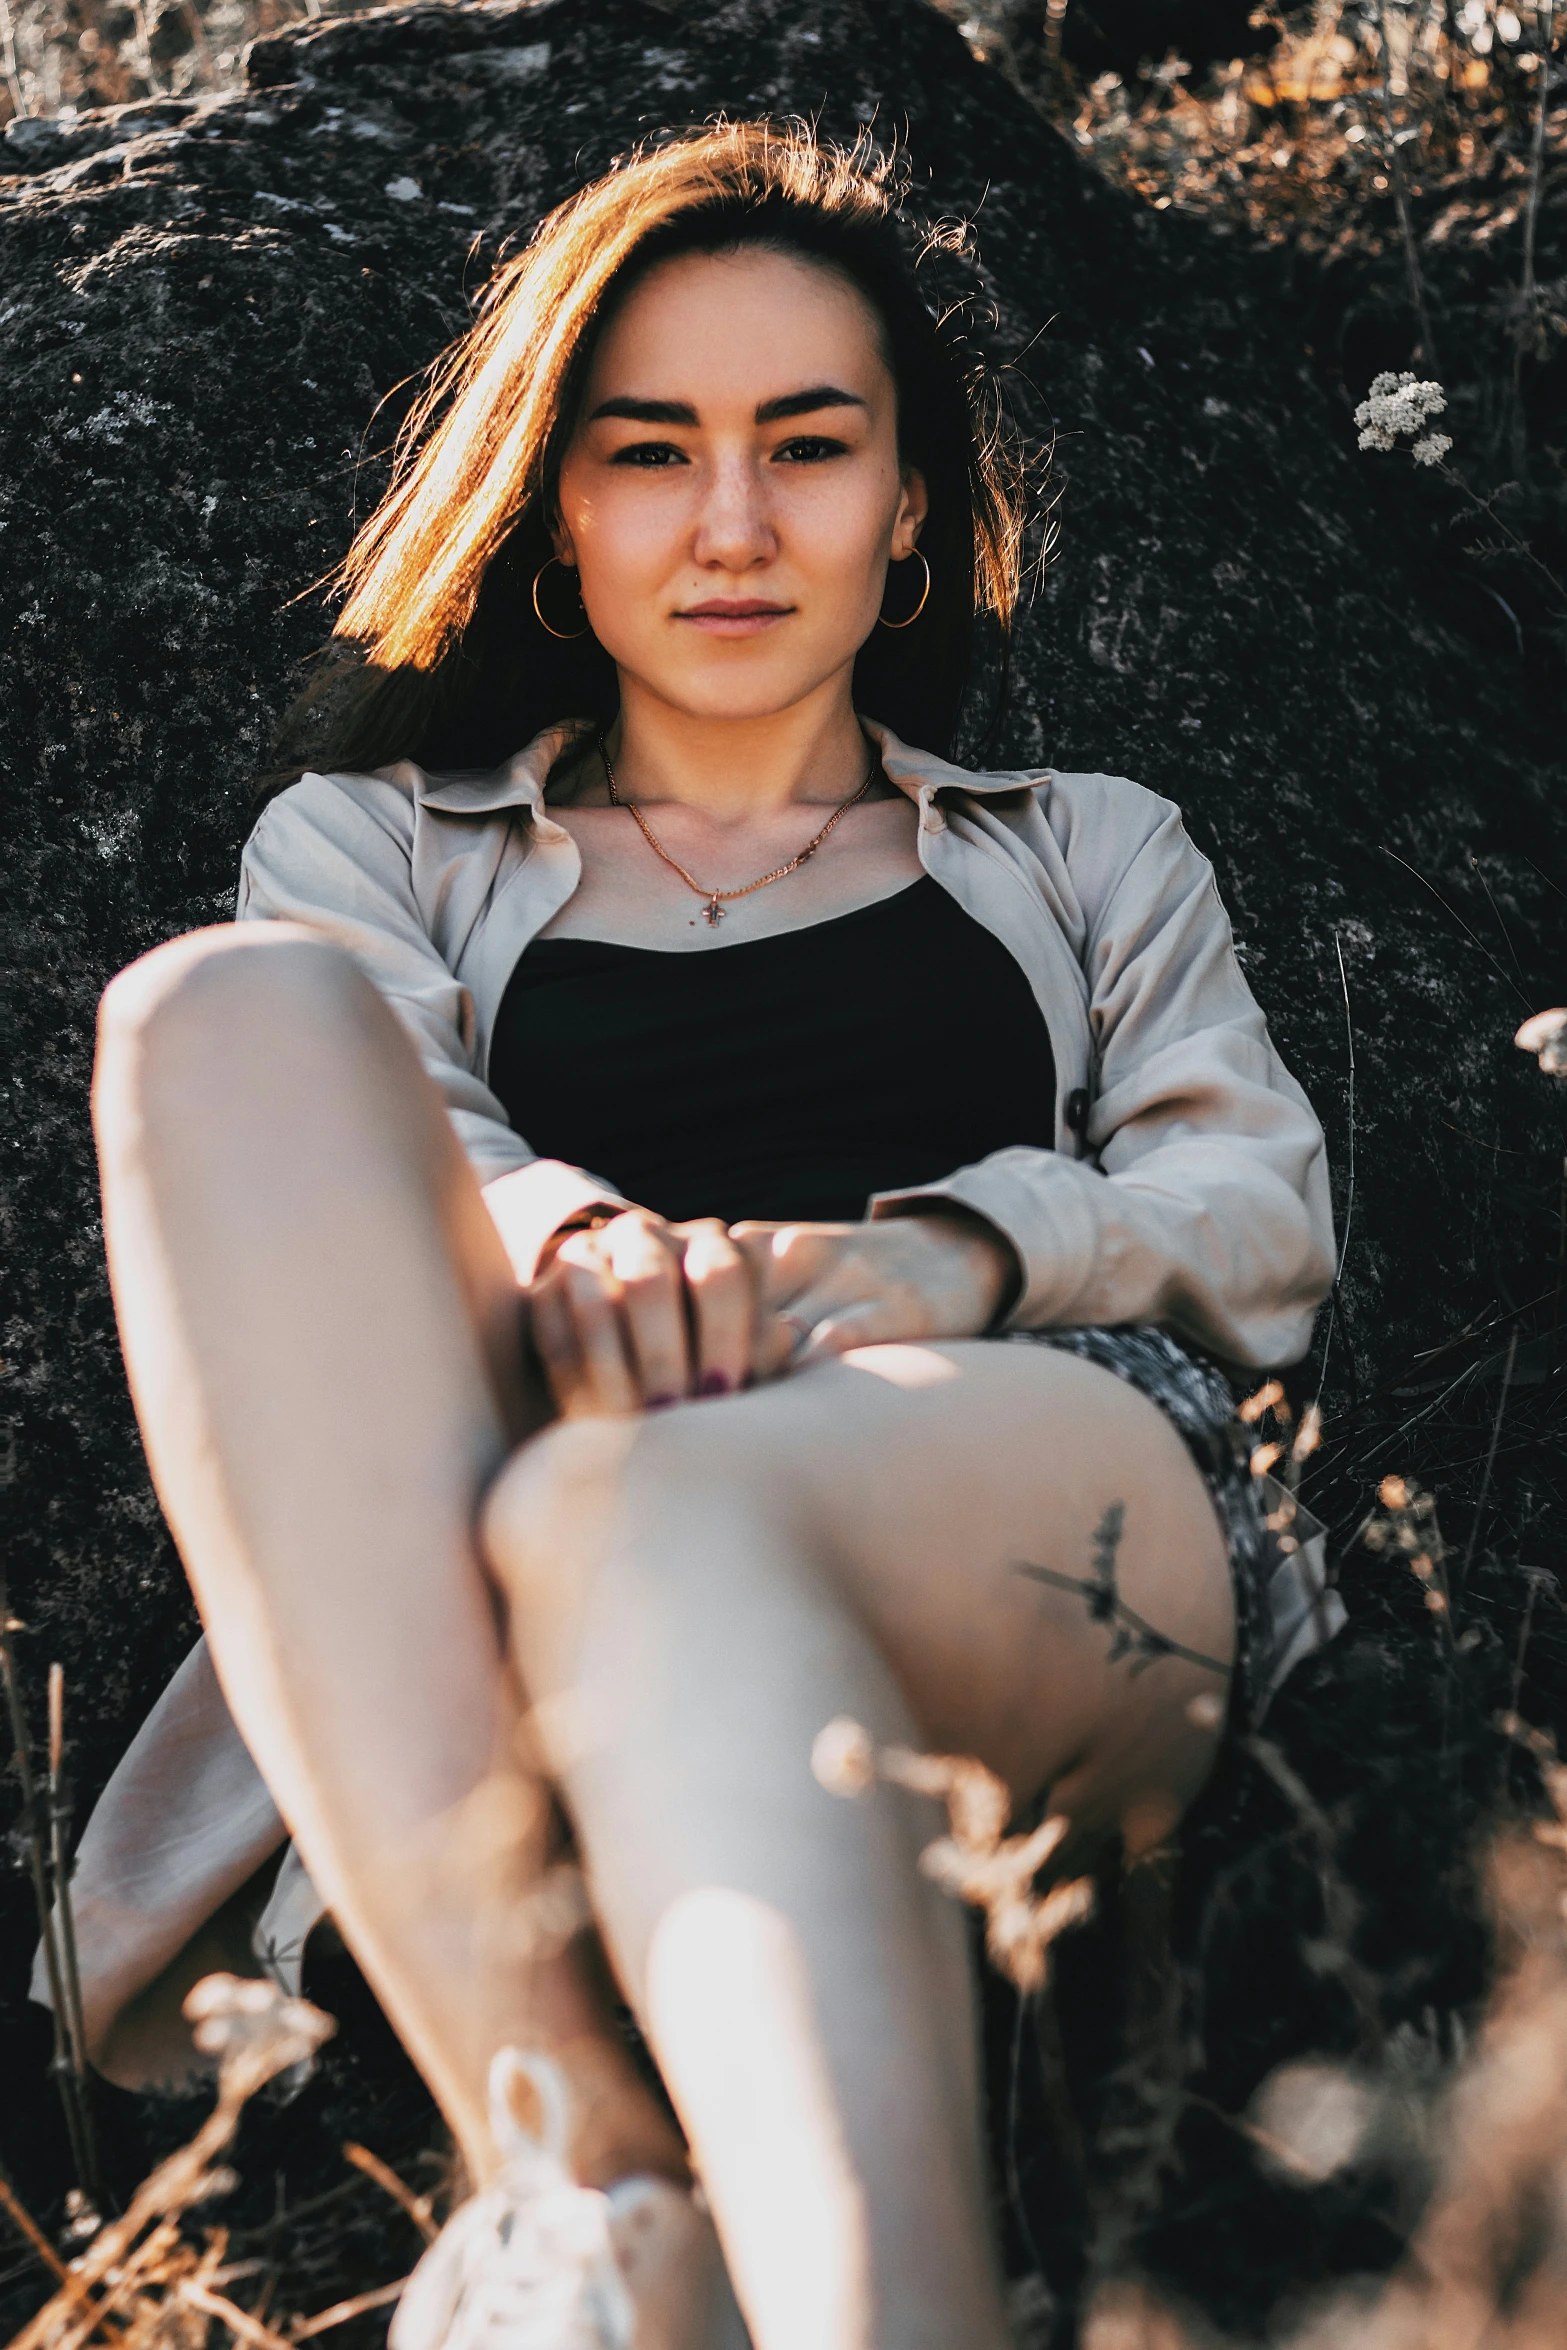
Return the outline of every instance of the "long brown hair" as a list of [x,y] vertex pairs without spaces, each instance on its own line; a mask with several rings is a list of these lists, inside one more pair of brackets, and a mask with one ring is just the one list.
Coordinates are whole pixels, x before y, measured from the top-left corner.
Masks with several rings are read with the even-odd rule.
[[400,438],[392,487],[355,539],[338,576],[347,594],[320,672],[285,720],[273,790],[307,765],[360,773],[405,755],[439,768],[488,768],[562,716],[611,720],[618,702],[614,665],[591,634],[563,644],[538,625],[532,582],[548,557],[559,475],[598,336],[618,303],[653,263],[677,254],[759,245],[798,254],[838,271],[859,289],[880,321],[897,392],[900,458],[923,473],[931,502],[920,544],[931,570],[931,594],[915,626],[874,632],[855,662],[855,704],[911,741],[942,752],[949,747],[966,685],[976,611],[995,616],[1004,649],[1019,589],[1023,523],[1022,468],[992,380],[950,322],[933,317],[902,247],[895,164],[863,138],[852,151],[821,144],[804,127],[753,122],[722,125],[660,142],[628,159],[548,215],[525,250],[494,273],[472,329],[436,364]]

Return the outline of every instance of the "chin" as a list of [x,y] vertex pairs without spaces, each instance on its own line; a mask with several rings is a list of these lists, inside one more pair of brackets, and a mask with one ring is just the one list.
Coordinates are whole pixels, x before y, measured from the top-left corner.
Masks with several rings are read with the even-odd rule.
[[795,690],[783,689],[748,692],[720,687],[704,692],[688,692],[677,698],[676,705],[692,718],[738,722],[763,721],[782,716],[808,697],[813,688],[808,683]]
[[[646,670],[640,673],[642,683],[667,705],[692,718],[712,720],[759,721],[781,716],[800,705],[852,664],[853,653],[819,667],[735,659],[701,664],[700,668],[665,677]],[[748,650],[736,645],[735,652]]]

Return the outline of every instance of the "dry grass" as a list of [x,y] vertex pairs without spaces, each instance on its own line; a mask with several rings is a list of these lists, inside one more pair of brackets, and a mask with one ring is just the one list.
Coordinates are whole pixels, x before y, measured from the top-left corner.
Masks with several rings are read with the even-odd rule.
[[1408,369],[1444,385],[1453,450],[1432,484],[1409,489],[1405,514],[1447,570],[1459,545],[1473,577],[1504,617],[1520,654],[1538,652],[1558,681],[1567,652],[1567,441],[1561,387],[1567,368],[1567,272],[1562,199],[1567,178],[1567,0],[1314,0],[1255,8],[1251,21],[1258,54],[1219,61],[1200,74],[1176,51],[1145,59],[1135,74],[1072,65],[1075,0],[940,0],[979,51],[1008,72],[1105,177],[1154,210],[1189,216],[1251,256],[1267,256],[1307,324],[1306,344],[1323,376],[1353,405],[1383,369]]
[[[215,1975],[198,1984],[185,2004],[200,2047],[220,2060],[216,2105],[193,2138],[148,2174],[121,2216],[103,2223],[95,2212],[80,2211],[72,2231],[87,2241],[60,2274],[57,2290],[15,2338],[11,2350],[87,2350],[94,2344],[116,2343],[132,2350],[199,2350],[215,2321],[252,2350],[285,2350],[349,2313],[331,2311],[286,2333],[230,2300],[225,2290],[255,2264],[230,2263],[228,2232],[220,2227],[193,2230],[190,2215],[229,2190],[236,2180],[217,2158],[229,2148],[249,2098],[281,2074],[308,2063],[335,2028],[331,2020],[305,2001],[287,1999],[271,1985]],[[29,2241],[40,2250],[41,2232],[27,2226]]]
[[[1357,2164],[1424,2158],[1432,2174],[1423,2212],[1396,2271],[1381,2288],[1365,2284],[1325,2296],[1269,2337],[1282,2350],[1554,2350],[1567,2336],[1567,1776],[1549,1742],[1512,1721],[1507,1727],[1537,1762],[1550,1809],[1547,1818],[1500,1828],[1489,1847],[1487,1870],[1498,1957],[1496,1985],[1465,2061],[1435,2094],[1421,2094],[1393,2063],[1378,2072],[1331,2065],[1285,2067],[1262,2090],[1242,2124],[1264,2161],[1316,2188]],[[1198,2312],[1171,2305],[1144,2281],[1122,2278],[1101,2287],[1084,2327],[1084,2350],[1203,2350],[1217,2338]]]
[[243,49],[250,40],[293,21],[323,14],[321,0],[183,0],[0,0],[0,122],[14,115],[70,115],[85,109],[233,87],[241,81]]
[[1479,176],[1498,164],[1509,182],[1529,186],[1547,41],[1560,67],[1567,11],[1552,0],[1306,0],[1306,5],[1259,6],[1250,20],[1267,53],[1219,62],[1200,78],[1177,50],[1145,60],[1134,78],[1110,70],[1087,76],[1067,62],[1060,36],[1071,12],[1017,0],[950,0],[949,9],[977,51],[1009,72],[1105,174],[1156,208],[1194,210],[1217,225],[1274,242],[1301,236],[1329,243],[1367,199],[1395,199],[1400,178],[1413,194],[1457,174]]

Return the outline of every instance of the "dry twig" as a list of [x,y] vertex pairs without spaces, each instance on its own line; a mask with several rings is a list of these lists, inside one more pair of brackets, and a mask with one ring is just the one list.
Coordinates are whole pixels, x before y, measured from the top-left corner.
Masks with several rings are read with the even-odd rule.
[[1034,1878],[1067,1837],[1071,1823],[1060,1814],[1049,1817],[1027,1836],[1004,1836],[1012,1802],[1004,1783],[974,1758],[925,1755],[897,1745],[878,1749],[863,1726],[841,1717],[825,1727],[814,1744],[811,1767],[821,1786],[845,1798],[863,1795],[879,1780],[946,1801],[950,1833],[927,1846],[920,1856],[920,1869],[946,1891],[985,1912],[988,1950],[997,1968],[1025,1994],[1041,1991],[1047,1978],[1049,1948],[1062,1932],[1090,1915],[1094,1899],[1093,1881],[1083,1877],[1037,1895]]

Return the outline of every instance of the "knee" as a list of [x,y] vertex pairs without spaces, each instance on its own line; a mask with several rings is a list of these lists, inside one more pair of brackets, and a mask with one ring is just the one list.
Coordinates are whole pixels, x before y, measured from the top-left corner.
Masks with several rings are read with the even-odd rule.
[[151,1115],[166,1097],[176,1113],[190,1106],[180,1098],[187,1078],[203,1082],[215,1065],[254,1064],[271,1039],[317,1033],[337,1019],[364,1022],[375,1000],[370,985],[345,952],[297,925],[281,923],[212,927],[175,939],[145,955],[118,975],[104,993],[99,1012],[94,1106],[100,1120],[130,1094],[140,1115]]
[[481,1551],[513,1608],[525,1612],[583,1582],[591,1560],[601,1554],[623,1492],[629,1457],[642,1427],[637,1419],[590,1418],[554,1422],[512,1455],[488,1490],[481,1511],[478,1531]]
[[186,1034],[242,1017],[297,1016],[303,999],[323,1008],[367,985],[346,953],[294,923],[213,926],[167,942],[128,966],[108,985],[99,1008],[100,1049],[161,1049]]
[[752,1538],[785,1516],[789,1501],[740,1423],[745,1415],[724,1405],[696,1404],[661,1415],[557,1421],[514,1454],[489,1491],[480,1520],[481,1549],[519,1616],[580,1603],[613,1547],[620,1569],[642,1580],[639,1561],[659,1584],[679,1581],[683,1564],[698,1572],[722,1529],[726,1549],[743,1523]]

